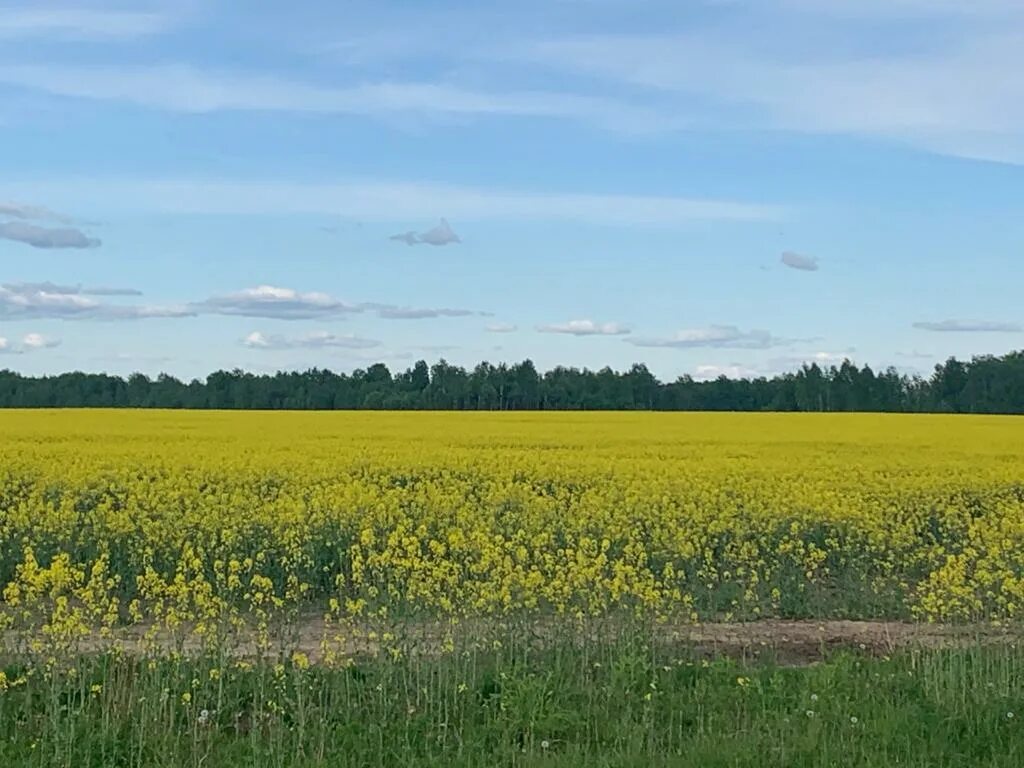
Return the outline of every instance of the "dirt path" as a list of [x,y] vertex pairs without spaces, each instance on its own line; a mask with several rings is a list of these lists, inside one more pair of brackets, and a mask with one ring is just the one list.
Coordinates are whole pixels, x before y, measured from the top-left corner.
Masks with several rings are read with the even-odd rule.
[[[946,648],[1024,642],[1024,627],[996,627],[981,624],[957,626],[889,621],[852,621],[762,620],[736,623],[711,622],[692,625],[669,624],[653,627],[655,639],[678,647],[682,651],[699,658],[728,657],[747,660],[763,658],[791,666],[813,664],[842,648],[878,656],[909,648]],[[289,629],[285,641],[277,641],[271,651],[302,651],[314,664],[322,660],[325,638],[341,655],[371,655],[380,652],[383,629],[366,626],[349,626],[340,631],[345,639],[337,641],[338,629],[328,628],[320,617],[309,617]],[[167,632],[152,633],[142,625],[119,631],[109,638],[89,637],[79,642],[77,649],[85,653],[106,651],[115,646],[127,652],[170,651],[196,652],[202,647],[196,636],[186,633],[180,641]],[[506,637],[511,630],[542,645],[577,630],[549,618],[513,628],[480,621],[461,623],[453,632],[462,639]],[[440,654],[449,626],[443,622],[421,622],[405,625],[400,631],[402,646],[427,656]],[[231,654],[242,658],[260,655],[253,633],[244,633],[234,636],[229,643]],[[621,622],[607,620],[587,625],[585,636],[595,640],[612,638],[622,630]],[[7,632],[3,639],[7,649],[16,649],[26,638]]]
[[709,623],[668,629],[667,636],[670,640],[687,645],[700,655],[750,658],[770,657],[781,663],[790,664],[813,663],[838,650],[847,649],[878,655],[886,655],[900,649],[962,647],[979,644],[1011,644],[1024,640],[1024,628],[998,628],[987,625],[955,626],[901,622],[832,620],[828,621],[801,621],[763,620],[744,623]]

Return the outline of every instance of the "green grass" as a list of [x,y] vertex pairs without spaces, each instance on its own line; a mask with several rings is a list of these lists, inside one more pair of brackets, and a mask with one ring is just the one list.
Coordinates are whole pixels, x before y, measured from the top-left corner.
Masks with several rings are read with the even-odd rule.
[[1008,646],[954,650],[904,651],[886,660],[842,653],[814,666],[782,667],[763,660],[749,666],[725,659],[707,662],[689,657],[685,648],[650,642],[628,633],[614,640],[588,643],[569,641],[539,644],[511,637],[499,647],[431,657],[367,660],[340,670],[271,661],[247,666],[210,657],[149,659],[115,654],[91,655],[53,666],[8,662],[6,691],[0,694],[0,760],[7,766],[410,766],[786,766],[1021,766],[1024,758],[1024,652]]

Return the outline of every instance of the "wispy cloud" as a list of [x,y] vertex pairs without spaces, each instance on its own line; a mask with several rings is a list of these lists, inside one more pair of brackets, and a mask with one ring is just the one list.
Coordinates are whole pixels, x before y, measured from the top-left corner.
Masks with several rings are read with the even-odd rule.
[[0,287],[0,319],[9,321],[53,319],[68,320],[96,320],[105,321],[136,320],[152,318],[175,318],[191,316],[196,312],[186,307],[137,305],[105,303],[84,294],[42,290],[31,284],[5,284]]
[[53,337],[48,337],[38,333],[28,333],[23,336],[20,344],[13,343],[5,337],[0,337],[0,354],[23,354],[55,347],[61,345],[61,340]]
[[677,129],[686,124],[661,110],[600,97],[548,91],[477,91],[446,83],[385,81],[342,86],[321,85],[264,74],[204,70],[182,64],[128,67],[34,65],[0,65],[0,82],[13,86],[41,91],[57,96],[128,103],[147,108],[189,113],[206,113],[228,111],[296,112],[374,116],[410,115],[423,117],[484,116],[560,118],[592,122],[610,129],[629,132],[644,132]]
[[411,348],[415,350],[431,354],[442,354],[446,352],[453,352],[462,349],[458,345],[442,344],[429,344],[427,345],[419,345]]
[[169,17],[157,13],[130,11],[115,11],[75,8],[5,7],[0,10],[0,39],[33,38],[52,38],[74,40],[104,40],[137,38],[157,34],[167,30],[173,23]]
[[359,307],[347,303],[320,292],[300,292],[293,289],[266,285],[261,285],[225,295],[215,296],[193,305],[194,311],[202,313],[294,320],[337,317],[349,313],[360,311]]
[[949,319],[944,321],[928,322],[923,321],[913,323],[913,328],[934,332],[997,332],[1014,333],[1024,331],[1024,326],[1018,323],[980,320],[963,320]]
[[[1018,71],[1024,61],[1020,3],[1013,0],[747,0],[703,5],[734,5],[744,13],[723,13],[716,24],[686,32],[682,22],[665,32],[571,35],[552,32],[551,39],[529,39],[526,25],[488,36],[485,45],[468,45],[469,35],[450,36],[442,28],[453,19],[438,17],[426,36],[420,26],[378,30],[356,46],[376,55],[386,48],[397,56],[425,54],[451,76],[439,81],[396,82],[393,65],[362,81],[312,80],[266,72],[202,68],[184,63],[126,66],[11,64],[0,66],[0,82],[61,97],[122,102],[153,109],[192,113],[227,111],[277,111],[450,121],[470,117],[524,117],[574,120],[628,133],[729,128],[852,134],[887,138],[944,153],[1024,162],[1024,141],[1017,127],[1024,121],[1024,84],[1004,73]],[[87,37],[129,37],[160,32],[175,21],[154,13],[6,9],[0,16],[0,36],[61,33]],[[509,87],[510,73],[525,82],[569,83],[558,90]],[[919,34],[906,34],[908,21],[936,25],[927,44]],[[471,59],[473,80],[457,79]],[[359,36],[348,34],[342,47],[351,48]]]
[[19,221],[0,222],[0,238],[22,243],[39,249],[86,249],[99,247],[102,242],[98,239],[89,237],[79,229],[69,227],[53,228],[40,226]]
[[786,219],[790,213],[786,207],[764,203],[682,197],[556,193],[423,182],[359,180],[331,183],[237,182],[213,179],[140,179],[92,177],[84,178],[67,177],[48,181],[19,181],[19,187],[48,198],[83,202],[100,197],[127,211],[241,215],[336,214],[341,211],[354,218],[389,222],[430,217],[439,209],[460,220],[539,220],[584,222],[605,226],[633,226],[646,225],[676,227],[692,221],[777,221]]
[[835,16],[842,18],[859,17],[869,19],[923,20],[945,17],[999,20],[1009,17],[1021,17],[1022,9],[1017,0],[974,0],[968,3],[957,0],[753,0],[752,5],[763,7],[773,10],[788,9],[800,10],[818,15]]
[[70,217],[41,206],[7,201],[9,202],[0,202],[0,216],[28,220],[49,221],[64,224],[71,224],[75,221]]
[[351,349],[367,349],[380,346],[381,342],[372,339],[364,338],[351,334],[337,334],[326,331],[317,331],[298,336],[287,336],[263,333],[255,330],[242,340],[243,346],[263,350],[316,349],[336,348]]
[[511,333],[518,330],[518,326],[514,324],[504,323],[493,323],[486,326],[486,330],[491,333]]
[[772,24],[780,27],[778,36],[753,37],[740,27],[726,27],[700,34],[617,34],[568,37],[541,42],[519,55],[547,66],[626,84],[690,103],[700,99],[700,124],[710,129],[740,125],[745,129],[781,130],[883,137],[940,153],[1017,163],[1024,162],[1024,139],[1018,127],[1024,122],[1024,80],[1005,76],[1024,67],[1024,41],[1018,12],[1015,23],[982,30],[967,25],[951,28],[932,45],[890,46],[882,52],[872,42],[879,30],[866,26],[863,33],[836,26],[829,31],[844,34],[845,45],[839,50],[784,34],[785,16],[772,17]]
[[780,260],[782,264],[793,269],[805,271],[816,271],[819,269],[818,258],[805,255],[790,251],[786,251],[781,256]]
[[542,325],[536,329],[542,333],[565,334],[577,336],[610,336],[625,335],[630,333],[629,329],[617,323],[612,322],[598,323],[588,319],[572,320],[566,323]]
[[910,351],[898,351],[894,354],[898,357],[910,359],[933,359],[937,357],[934,353],[923,352],[915,349]]
[[[0,239],[7,239],[43,249],[81,249],[94,248],[102,245],[100,240],[89,236],[76,227],[70,226],[75,221],[70,217],[42,206],[13,202],[0,202]],[[41,225],[33,222],[57,223],[63,226],[54,227]],[[3,221],[5,217],[14,221]]]
[[41,293],[93,296],[139,296],[143,295],[142,291],[131,288],[125,288],[101,286],[65,285],[57,284],[47,281],[42,282],[4,283],[2,287],[14,292],[25,293]]
[[444,308],[426,308],[404,307],[384,305],[369,304],[365,306],[375,311],[380,318],[385,319],[407,320],[428,319],[449,317],[490,316],[492,313],[481,311],[464,309]]
[[403,242],[409,245],[426,244],[436,246],[443,246],[455,243],[461,243],[461,240],[451,227],[446,219],[442,218],[437,226],[418,234],[414,230],[390,236],[391,240]]
[[266,285],[262,285],[219,296],[215,296],[190,305],[194,312],[202,314],[232,315],[284,320],[324,319],[337,318],[360,313],[371,313],[383,319],[412,320],[452,317],[489,316],[490,313],[475,310],[451,308],[420,308],[373,302],[350,303],[321,292],[303,292],[288,288]]
[[789,343],[788,341],[776,337],[767,331],[761,330],[744,331],[733,325],[713,325],[707,327],[681,330],[668,337],[638,337],[626,339],[626,342],[639,347],[657,348],[662,347],[683,349],[704,347],[719,348],[731,348],[764,349]]
[[143,292],[137,289],[108,286],[84,286],[79,290],[83,295],[96,296],[107,296],[111,297],[120,296],[142,296]]
[[417,245],[419,242],[419,235],[414,231],[409,231],[399,234],[392,235],[388,238],[393,241],[402,242],[410,246]]

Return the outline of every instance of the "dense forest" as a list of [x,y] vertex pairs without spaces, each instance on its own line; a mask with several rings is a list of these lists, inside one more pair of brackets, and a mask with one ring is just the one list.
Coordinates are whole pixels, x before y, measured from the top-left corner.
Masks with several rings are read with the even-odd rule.
[[152,379],[138,372],[128,377],[75,372],[43,377],[27,377],[11,371],[0,371],[0,407],[134,407],[212,409],[444,409],[467,410],[627,410],[848,411],[1004,413],[1024,413],[1024,351],[1001,356],[974,357],[969,363],[950,358],[926,378],[906,376],[891,368],[880,372],[845,361],[841,365],[824,368],[814,364],[771,378],[695,380],[688,376],[662,383],[641,363],[624,372],[557,367],[541,375],[530,360],[513,365],[481,363],[470,371],[441,360],[432,366],[421,360],[404,372],[394,374],[381,363],[348,374],[319,369],[262,376],[240,371],[219,371],[187,383],[165,374]]

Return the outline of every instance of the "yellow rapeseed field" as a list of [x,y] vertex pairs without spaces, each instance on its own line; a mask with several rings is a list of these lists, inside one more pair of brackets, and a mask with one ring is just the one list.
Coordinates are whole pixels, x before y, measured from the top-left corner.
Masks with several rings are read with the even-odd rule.
[[55,645],[128,624],[207,635],[242,626],[265,628],[278,620],[317,612],[340,622],[359,617],[601,616],[621,611],[677,621],[760,617],[893,617],[944,620],[1013,619],[1024,608],[1024,419],[911,415],[382,413],[261,413],[68,410],[0,412],[0,576],[6,632],[42,635]]

